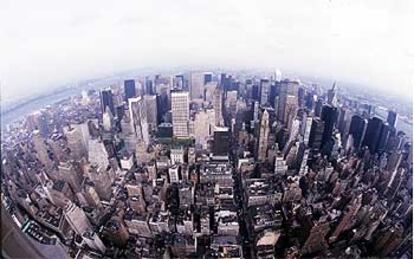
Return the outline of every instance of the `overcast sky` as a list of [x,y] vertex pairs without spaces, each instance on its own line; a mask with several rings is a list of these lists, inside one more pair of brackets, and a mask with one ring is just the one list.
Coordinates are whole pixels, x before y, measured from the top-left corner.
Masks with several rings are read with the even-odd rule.
[[43,0],[0,0],[0,78],[3,101],[36,93],[76,80],[91,78],[119,71],[143,67],[166,67],[199,65],[278,68],[306,74],[357,82],[411,99],[414,83],[414,0],[391,1],[332,0],[314,1],[277,1],[207,0],[199,1],[163,0],[135,1],[73,0],[69,1]]

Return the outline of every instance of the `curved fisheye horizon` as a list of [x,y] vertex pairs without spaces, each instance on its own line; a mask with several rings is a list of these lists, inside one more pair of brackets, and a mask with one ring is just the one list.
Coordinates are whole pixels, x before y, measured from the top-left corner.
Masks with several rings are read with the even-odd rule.
[[376,90],[411,100],[414,83],[414,37],[409,29],[413,21],[412,12],[414,7],[412,1],[311,1],[291,1],[281,4],[276,1],[264,1],[258,4],[252,1],[173,1],[127,1],[122,4],[115,4],[110,1],[72,1],[62,4],[46,0],[33,3],[7,0],[1,3],[0,16],[1,26],[0,35],[1,49],[0,75],[3,101],[43,93],[54,86],[140,67],[208,66],[249,67],[274,67],[304,75],[309,75],[360,84],[372,90]]

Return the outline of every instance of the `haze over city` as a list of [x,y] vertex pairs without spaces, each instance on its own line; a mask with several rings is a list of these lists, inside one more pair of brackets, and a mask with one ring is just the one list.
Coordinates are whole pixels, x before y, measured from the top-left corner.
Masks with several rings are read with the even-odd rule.
[[166,68],[181,66],[191,67],[196,66],[279,69],[300,74],[354,83],[411,100],[414,77],[414,37],[409,28],[413,23],[413,1],[291,1],[287,2],[265,1],[258,3],[253,1],[126,1],[121,3],[113,1],[72,1],[63,3],[54,1],[15,1],[7,0],[0,3],[0,78],[2,102],[29,97],[68,83],[143,67]]

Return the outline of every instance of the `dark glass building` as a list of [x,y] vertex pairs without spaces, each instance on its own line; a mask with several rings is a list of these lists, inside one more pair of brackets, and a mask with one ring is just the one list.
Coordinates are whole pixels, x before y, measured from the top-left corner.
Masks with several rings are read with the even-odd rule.
[[212,73],[205,73],[204,76],[204,85],[210,82],[212,82],[213,78],[213,77]]
[[332,136],[333,132],[337,119],[338,115],[338,111],[337,108],[331,105],[324,105],[322,109],[321,118],[322,121],[324,121],[324,129],[322,139],[321,148],[325,147],[326,146],[330,146],[330,145],[332,141]]
[[102,113],[104,113],[107,106],[108,106],[112,114],[115,115],[115,109],[113,101],[112,93],[113,92],[109,89],[105,90],[102,90],[100,94],[101,96],[101,103]]
[[353,142],[355,148],[358,149],[361,147],[362,141],[364,138],[367,127],[368,121],[360,116],[358,115],[354,115],[351,120],[351,122],[349,130],[349,135],[352,135],[354,142],[354,144]]
[[324,121],[323,121],[318,118],[314,118],[312,121],[312,123],[309,138],[309,142],[308,144],[310,149],[318,149],[321,147],[322,139],[323,134],[325,125],[324,126]]
[[378,143],[381,133],[381,131],[383,123],[381,119],[377,117],[374,117],[369,120],[365,136],[363,142],[363,146],[367,146],[369,149],[371,153],[375,153],[377,148]]
[[387,122],[389,125],[390,126],[395,128],[397,123],[398,115],[395,111],[390,110],[388,111]]
[[125,101],[128,101],[129,98],[132,98],[136,96],[135,80],[131,80],[133,79],[129,80],[125,80],[124,83],[124,87]]
[[389,137],[391,135],[392,131],[392,127],[387,123],[383,123],[381,128],[381,132],[379,137],[377,145],[376,152],[381,152],[386,151],[386,149]]
[[218,127],[214,132],[214,138],[213,155],[216,156],[228,156],[230,145],[230,133],[227,127]]

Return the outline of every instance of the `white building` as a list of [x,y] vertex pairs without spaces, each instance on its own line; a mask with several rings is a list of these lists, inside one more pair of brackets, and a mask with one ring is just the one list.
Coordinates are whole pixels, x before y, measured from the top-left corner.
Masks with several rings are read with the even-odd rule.
[[173,131],[173,135],[177,137],[181,137],[185,138],[189,137],[189,131],[188,127],[189,117],[189,93],[184,91],[171,91],[171,105],[172,115]]

